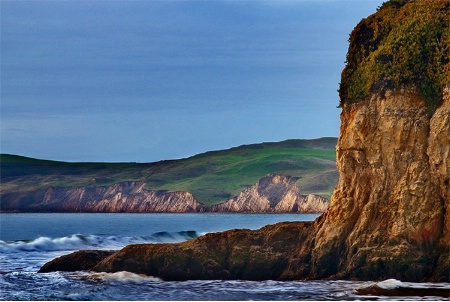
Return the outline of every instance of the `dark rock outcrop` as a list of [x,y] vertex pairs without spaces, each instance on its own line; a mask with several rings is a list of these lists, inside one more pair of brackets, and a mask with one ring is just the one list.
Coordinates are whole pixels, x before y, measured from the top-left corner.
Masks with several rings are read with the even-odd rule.
[[39,273],[45,273],[53,271],[79,271],[88,270],[92,269],[95,265],[105,258],[114,254],[114,251],[94,250],[82,250],[66,255],[57,258],[47,263],[42,267],[40,268]]
[[135,273],[156,276],[166,280],[213,279],[242,279],[253,280],[276,279],[291,279],[303,276],[309,269],[302,266],[304,262],[298,261],[302,251],[299,247],[310,242],[314,227],[312,222],[296,223],[287,222],[264,227],[258,230],[234,230],[218,233],[211,233],[186,242],[175,244],[144,244],[130,245],[112,255],[102,254],[98,262],[95,266],[85,258],[91,255],[91,251],[80,251],[55,259],[44,266],[40,272],[57,271],[70,271],[74,269],[108,272],[127,271]]

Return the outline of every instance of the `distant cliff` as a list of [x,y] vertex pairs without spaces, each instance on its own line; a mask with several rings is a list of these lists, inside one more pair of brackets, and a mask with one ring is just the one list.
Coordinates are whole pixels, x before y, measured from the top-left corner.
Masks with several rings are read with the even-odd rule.
[[51,187],[44,190],[38,190],[25,195],[12,193],[2,194],[1,211],[34,212],[127,212],[149,213],[158,212],[186,213],[210,211],[215,212],[264,213],[314,213],[323,212],[330,205],[327,199],[314,195],[302,196],[296,182],[299,178],[273,174],[261,178],[258,183],[246,189],[237,196],[225,202],[209,208],[206,207],[196,200],[191,193],[179,191],[173,192],[145,190],[145,182],[123,182],[108,186],[56,187]]
[[300,190],[296,184],[298,178],[287,176],[274,174],[270,174],[260,179],[255,185],[244,190],[237,196],[223,203],[211,207],[208,211],[215,212],[229,212],[252,213],[316,213],[325,211],[330,203],[323,197],[311,194],[306,196],[300,195]]
[[53,187],[43,190],[39,190],[20,197],[15,197],[13,193],[4,195],[2,201],[2,211],[37,212],[145,212],[204,212],[203,206],[188,192],[159,192],[144,189],[145,182],[123,182],[111,186],[69,187]]

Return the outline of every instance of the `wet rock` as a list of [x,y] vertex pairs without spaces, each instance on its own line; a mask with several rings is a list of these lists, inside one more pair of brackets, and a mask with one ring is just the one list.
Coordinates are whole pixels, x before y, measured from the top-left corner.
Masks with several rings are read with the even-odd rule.
[[310,222],[286,222],[264,227],[258,230],[234,230],[218,233],[211,233],[179,244],[142,244],[130,245],[117,252],[105,251],[79,251],[53,260],[43,266],[39,272],[87,270],[102,272],[128,271],[133,273],[154,276],[167,280],[216,279],[237,279],[256,280],[301,278],[308,270],[300,267],[305,262],[297,262],[302,253],[298,246],[309,245],[313,234],[314,224]]
[[38,272],[41,273],[45,273],[55,271],[78,271],[89,270],[93,267],[99,262],[107,257],[112,255],[116,251],[90,250],[81,250],[73,253],[56,258],[42,266]]

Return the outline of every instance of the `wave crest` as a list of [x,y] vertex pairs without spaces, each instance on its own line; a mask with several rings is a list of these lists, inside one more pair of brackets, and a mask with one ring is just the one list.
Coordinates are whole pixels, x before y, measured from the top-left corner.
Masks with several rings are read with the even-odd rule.
[[152,276],[148,276],[140,274],[137,274],[125,271],[121,271],[113,273],[107,273],[103,272],[90,274],[85,278],[92,280],[99,280],[109,282],[132,283],[144,283],[154,281],[161,281],[161,279]]
[[382,281],[370,284],[371,285],[364,286],[356,290],[356,293],[360,295],[381,296],[394,296],[398,297],[403,296],[434,297],[439,297],[450,298],[450,287],[447,285],[438,284],[434,283],[421,283],[403,282],[399,280],[395,279],[389,279]]
[[77,250],[82,249],[119,249],[129,244],[150,243],[171,243],[184,241],[198,237],[200,235],[195,231],[182,231],[180,232],[161,232],[155,233],[149,236],[115,236],[93,235],[87,235],[75,234],[68,236],[56,238],[44,237],[39,237],[33,240],[8,241],[10,242],[0,241],[0,252],[3,253],[28,252]]

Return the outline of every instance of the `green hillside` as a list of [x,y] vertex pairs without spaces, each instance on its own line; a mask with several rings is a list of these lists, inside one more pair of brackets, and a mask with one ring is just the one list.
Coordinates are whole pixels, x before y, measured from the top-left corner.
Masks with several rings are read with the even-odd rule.
[[298,184],[303,194],[314,193],[329,198],[337,182],[338,176],[335,164],[335,152],[336,138],[323,138],[314,140],[289,140],[281,142],[246,145],[226,150],[208,152],[184,159],[163,161],[151,163],[73,163],[42,160],[13,155],[4,154],[0,155],[2,194],[9,192],[28,192],[50,187],[66,187],[110,185],[122,181],[145,181],[147,190],[175,191],[187,191],[192,193],[197,200],[208,206],[224,201],[236,195],[248,186],[252,185],[260,178],[270,173],[278,173],[300,177]]

